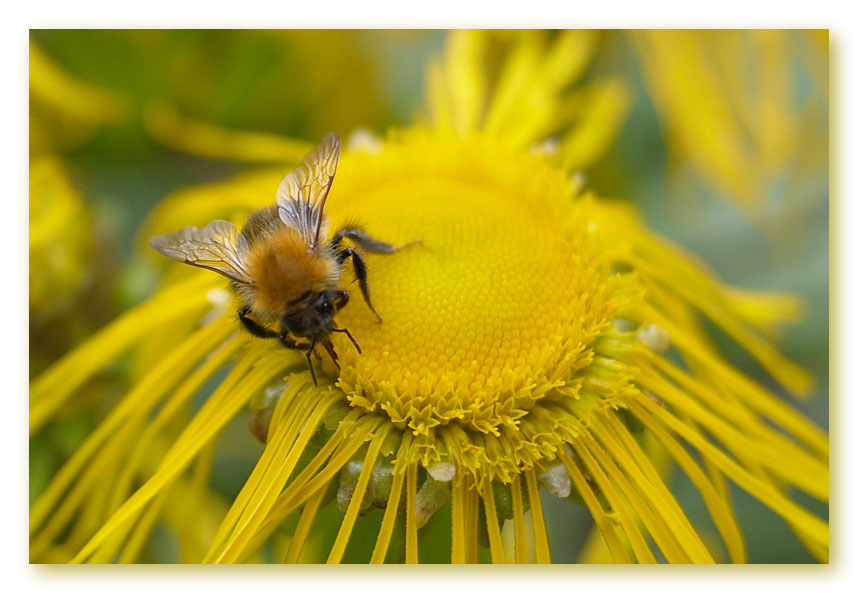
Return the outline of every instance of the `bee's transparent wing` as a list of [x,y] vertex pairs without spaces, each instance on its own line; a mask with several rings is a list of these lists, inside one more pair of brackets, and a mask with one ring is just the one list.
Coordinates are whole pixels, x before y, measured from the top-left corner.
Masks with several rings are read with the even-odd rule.
[[295,170],[285,176],[278,187],[276,198],[279,216],[283,223],[299,231],[314,249],[318,243],[323,216],[324,204],[330,189],[337,166],[340,149],[340,137],[332,132],[311,152],[306,156]]
[[217,219],[201,229],[196,227],[187,227],[177,232],[153,237],[150,242],[151,246],[162,254],[180,262],[214,271],[240,283],[252,284],[243,262],[248,246],[246,239],[232,223]]

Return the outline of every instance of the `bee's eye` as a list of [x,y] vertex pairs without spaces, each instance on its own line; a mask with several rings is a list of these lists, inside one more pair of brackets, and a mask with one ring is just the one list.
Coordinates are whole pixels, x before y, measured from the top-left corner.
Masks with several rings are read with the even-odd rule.
[[322,314],[330,314],[333,310],[332,304],[328,298],[322,298],[317,304],[317,311]]

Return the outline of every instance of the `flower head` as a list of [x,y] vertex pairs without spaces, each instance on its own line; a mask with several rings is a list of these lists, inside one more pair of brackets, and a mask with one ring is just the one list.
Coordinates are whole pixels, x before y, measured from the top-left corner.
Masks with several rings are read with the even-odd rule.
[[[827,523],[790,499],[789,488],[827,500],[827,437],[787,405],[726,362],[709,342],[699,317],[707,318],[752,354],[775,379],[794,392],[807,392],[810,377],[763,338],[773,325],[797,311],[796,301],[780,295],[739,293],[724,286],[692,258],[645,229],[629,206],[586,192],[571,171],[595,158],[605,145],[590,118],[616,122],[625,106],[621,84],[576,91],[579,111],[562,110],[593,44],[589,34],[562,33],[553,39],[527,33],[510,40],[476,32],[453,33],[445,59],[429,70],[432,122],[393,132],[366,151],[359,145],[343,154],[326,207],[332,225],[359,220],[371,234],[395,244],[421,242],[390,257],[368,256],[372,297],[383,323],[357,298],[336,317],[360,341],[360,354],[343,335],[334,335],[339,369],[325,358],[315,386],[302,354],[239,332],[234,303],[220,277],[196,269],[172,269],[160,290],[33,382],[31,424],[38,427],[99,368],[134,345],[134,386],[55,478],[31,509],[32,554],[83,561],[134,560],[158,518],[178,533],[183,561],[235,562],[248,560],[414,562],[426,557],[421,527],[444,521],[451,534],[450,561],[552,561],[540,492],[577,501],[588,508],[611,556],[616,562],[712,562],[715,556],[665,484],[662,459],[679,465],[700,492],[733,562],[747,559],[742,533],[731,510],[727,481],[733,481],[781,515],[818,558],[827,558]],[[209,214],[241,221],[249,209],[269,204],[283,170],[254,172],[219,185],[184,191],[156,212],[145,232],[169,230],[183,204],[209,202]],[[240,492],[226,506],[207,487],[218,434],[247,405],[264,448]],[[493,85],[482,76],[482,63],[491,43],[509,44]],[[215,389],[197,411],[187,411],[193,396],[214,377]],[[65,539],[58,537],[76,511],[78,515]],[[102,504],[87,501],[98,490]]]

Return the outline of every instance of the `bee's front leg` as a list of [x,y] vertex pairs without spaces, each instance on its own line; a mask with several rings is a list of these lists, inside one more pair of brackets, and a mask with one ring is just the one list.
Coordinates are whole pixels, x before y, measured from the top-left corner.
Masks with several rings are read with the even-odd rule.
[[293,350],[306,351],[306,356],[308,364],[314,384],[314,385],[318,385],[314,368],[312,363],[311,356],[314,350],[316,342],[314,341],[310,343],[304,342],[297,342],[289,335],[286,329],[283,329],[278,336],[280,343],[285,347]]
[[250,310],[250,306],[245,306],[238,310],[238,318],[242,323],[247,331],[253,335],[260,338],[274,338],[279,337],[277,333],[262,326],[248,316]]
[[277,336],[280,342],[284,347],[295,350],[306,351],[311,351],[314,345],[309,343],[303,342],[297,342],[289,336],[287,332],[283,331]]
[[351,257],[354,270],[363,298],[370,309],[376,316],[380,324],[382,319],[373,306],[370,299],[366,265],[361,255],[354,248],[346,248],[337,253],[336,260],[341,265],[347,258]]

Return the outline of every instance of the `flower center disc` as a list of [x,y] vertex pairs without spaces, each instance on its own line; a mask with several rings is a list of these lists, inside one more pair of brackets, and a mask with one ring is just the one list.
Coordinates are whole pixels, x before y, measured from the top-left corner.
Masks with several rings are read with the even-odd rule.
[[[452,421],[489,433],[502,423],[509,426],[550,389],[563,384],[606,315],[593,316],[591,295],[602,277],[581,231],[570,236],[572,205],[564,184],[548,179],[514,185],[504,168],[520,163],[490,163],[500,173],[492,180],[490,170],[457,171],[454,157],[448,153],[449,163],[438,161],[428,164],[409,161],[409,149],[388,149],[378,156],[354,155],[367,162],[344,159],[329,200],[332,230],[347,220],[358,220],[373,237],[397,245],[422,240],[392,255],[367,255],[368,275],[372,301],[384,321],[379,324],[362,299],[349,271],[342,282],[351,292],[351,303],[337,315],[337,324],[349,329],[362,348],[362,355],[341,335],[335,336],[341,369],[339,383],[353,404],[372,410],[381,407],[398,425],[407,425],[419,434]],[[566,217],[558,216],[558,197],[565,205]],[[538,177],[549,172],[542,165],[533,174]]]

